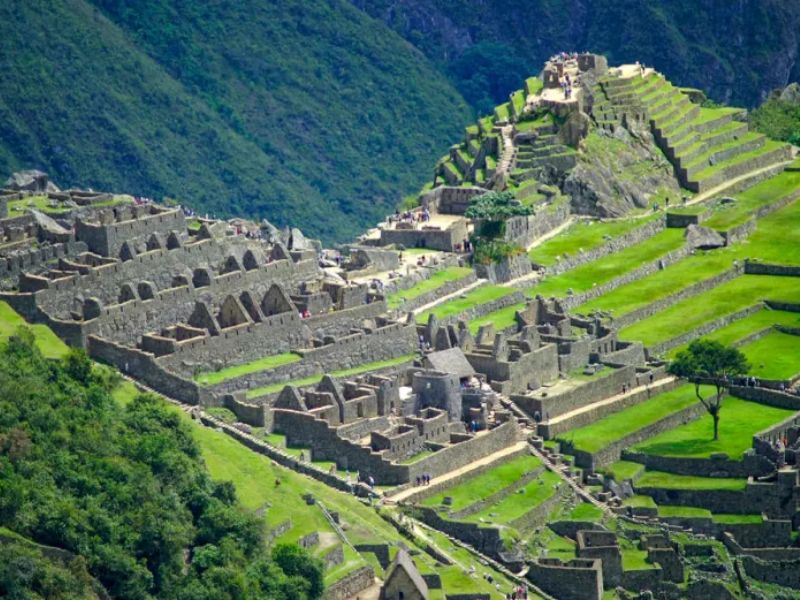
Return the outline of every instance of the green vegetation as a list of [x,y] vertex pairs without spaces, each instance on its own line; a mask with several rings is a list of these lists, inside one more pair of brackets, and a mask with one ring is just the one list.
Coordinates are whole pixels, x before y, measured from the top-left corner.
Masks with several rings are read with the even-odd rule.
[[647,346],[667,341],[679,333],[691,330],[707,322],[722,316],[733,313],[763,300],[800,301],[800,290],[795,277],[742,275],[703,294],[701,303],[695,298],[689,298],[677,303],[666,309],[621,330],[620,339],[639,340]]
[[417,316],[417,323],[426,323],[429,315],[433,314],[439,319],[461,314],[462,313],[477,305],[488,303],[494,301],[514,293],[516,290],[513,288],[487,284],[473,289],[468,292],[462,297],[457,297],[423,312]]
[[68,348],[47,326],[39,324],[30,325],[5,302],[0,301],[0,341],[5,341],[12,335],[16,333],[19,327],[27,327],[32,333],[34,338],[35,344],[44,357],[53,359],[62,358],[68,353]]
[[560,275],[545,278],[542,282],[527,290],[528,295],[541,294],[546,297],[553,296],[566,296],[567,290],[572,289],[576,294],[584,292],[596,285],[601,285],[636,268],[642,264],[655,260],[669,252],[679,249],[683,244],[683,231],[674,229],[666,229],[645,241],[598,260],[578,267]]
[[[694,383],[696,397],[713,419],[713,440],[718,441],[720,413],[724,394],[730,387],[735,378],[745,374],[749,367],[746,357],[737,348],[724,345],[712,340],[698,339],[691,342],[686,350],[678,353],[668,367],[668,373]],[[715,393],[712,398],[702,388],[704,383],[713,385]]]
[[302,357],[296,353],[288,352],[286,353],[265,356],[245,364],[233,366],[221,369],[218,371],[201,373],[194,376],[194,380],[203,385],[215,385],[234,378],[253,373],[278,367],[300,361]]
[[800,337],[786,333],[774,331],[756,341],[745,345],[740,348],[750,363],[749,374],[763,379],[780,380],[789,379],[800,372]]
[[[729,345],[763,329],[777,325],[800,328],[800,314],[796,313],[769,309],[769,307],[755,313],[708,334],[704,338],[715,340],[725,345]],[[686,348],[688,344],[677,347],[669,352],[669,357],[674,357],[677,353]]]
[[548,470],[543,472],[539,477],[518,490],[515,491],[496,503],[488,506],[464,519],[469,522],[485,522],[505,524],[519,518],[555,494],[558,485],[565,485],[557,474]]
[[707,509],[697,507],[683,506],[659,505],[658,508],[658,516],[665,518],[706,518],[710,519],[712,517],[712,513]]
[[602,510],[593,504],[586,502],[580,502],[567,516],[568,520],[595,522],[601,520],[604,514]]
[[679,475],[655,471],[646,471],[634,486],[638,489],[647,488],[656,488],[682,490],[718,490],[741,491],[745,489],[746,479],[722,478],[710,478],[693,476]]
[[782,100],[778,97],[772,97],[757,108],[749,113],[749,123],[756,130],[774,139],[785,141],[800,146],[800,105],[786,100]]
[[[413,354],[408,354],[396,358],[373,362],[342,370],[334,371],[330,374],[334,377],[344,377],[399,365],[412,360],[416,356]],[[303,386],[311,385],[318,382],[322,379],[322,374],[320,374],[299,379],[267,385],[262,387],[249,389],[247,392],[247,398],[253,398],[277,392],[283,389],[286,385]]]
[[618,482],[622,482],[626,480],[633,480],[638,474],[644,470],[644,466],[638,463],[621,460],[614,463],[605,469],[604,472]]
[[656,508],[657,506],[654,500],[649,496],[639,495],[635,495],[628,498],[623,501],[623,505],[635,508]]
[[[151,395],[139,395],[123,407],[117,404],[110,392],[117,382],[113,370],[94,367],[83,351],[71,350],[63,361],[47,361],[37,349],[31,332],[21,328],[0,350],[0,445],[0,507],[0,525],[37,543],[54,546],[80,556],[69,571],[85,585],[87,570],[114,596],[145,600],[151,597],[184,599],[228,597],[236,589],[247,590],[248,597],[283,597],[294,593],[310,599],[322,595],[322,567],[297,546],[276,545],[268,555],[258,521],[239,508],[233,486],[211,482],[186,423],[177,411]],[[32,597],[25,590],[41,592],[47,583],[35,578],[22,579],[23,564],[13,561],[0,570],[0,591],[16,583],[15,597]]]
[[637,445],[634,449],[643,453],[665,456],[706,458],[714,453],[725,452],[732,460],[739,460],[745,451],[751,447],[753,435],[792,415],[794,411],[767,406],[733,397],[725,398],[722,410],[723,417],[720,422],[720,439],[715,441],[713,437],[713,425],[708,419],[702,419],[688,423],[664,432]]
[[581,251],[588,252],[605,243],[608,238],[620,237],[658,217],[663,218],[663,215],[655,214],[645,219],[623,219],[604,221],[582,220],[574,223],[559,235],[530,250],[529,255],[532,261],[543,266],[553,266],[557,261],[558,257],[566,258],[566,256],[579,255]]
[[521,302],[503,308],[480,317],[469,322],[469,328],[472,334],[476,334],[481,326],[491,324],[498,330],[506,328],[516,324],[515,316],[516,312],[525,308],[525,302]]
[[457,512],[509,486],[530,471],[542,467],[541,461],[532,455],[525,455],[513,459],[486,472],[471,478],[456,486],[447,489],[424,500],[422,504],[426,506],[436,507],[442,504],[445,497],[452,497],[452,503],[448,509]]
[[[155,197],[170,196],[220,215],[266,216],[277,225],[292,223],[327,240],[349,239],[390,212],[403,195],[419,188],[437,155],[457,136],[472,113],[454,87],[424,57],[387,28],[346,1],[307,3],[296,0],[280,3],[251,0],[212,7],[195,4],[180,6],[149,0],[130,5],[110,0],[55,0],[44,11],[34,4],[0,9],[3,31],[0,54],[14,55],[16,66],[0,74],[0,84],[5,91],[2,113],[5,130],[0,148],[0,168],[5,173],[35,166],[44,170],[62,187],[74,185],[131,192]],[[370,107],[368,119],[362,109],[368,96]],[[38,75],[21,79],[22,70]]]
[[713,514],[712,519],[714,522],[722,524],[759,524],[764,521],[763,516],[759,514],[742,515],[740,514]]
[[558,439],[572,443],[576,449],[588,452],[597,452],[610,444],[667,416],[684,409],[696,402],[691,385],[683,385],[671,391],[656,395],[648,400],[600,419],[589,425],[559,435]]
[[725,205],[721,208],[711,217],[702,223],[705,226],[721,230],[727,230],[748,220],[756,210],[763,206],[800,191],[800,172],[790,172],[786,171],[774,177],[764,181],[736,195],[736,202],[732,205]]

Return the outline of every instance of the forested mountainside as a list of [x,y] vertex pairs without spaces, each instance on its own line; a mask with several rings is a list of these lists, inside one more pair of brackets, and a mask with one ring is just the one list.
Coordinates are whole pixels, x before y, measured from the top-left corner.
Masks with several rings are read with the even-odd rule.
[[800,40],[800,2],[794,0],[640,0],[612,2],[605,0],[532,0],[525,2],[502,0],[476,2],[469,0],[353,0],[356,5],[386,23],[423,51],[448,74],[473,107],[486,113],[495,104],[506,101],[515,84],[557,50],[586,50],[607,55],[610,65],[638,61],[651,65],[681,85],[700,87],[718,102],[751,108],[765,98],[769,91],[800,78],[798,51]]
[[31,167],[47,171],[60,186],[78,185],[156,197],[173,197],[220,216],[237,214],[265,217],[280,225],[290,222],[327,241],[349,238],[390,210],[404,193],[414,191],[430,174],[430,165],[451,144],[471,114],[466,104],[447,79],[407,42],[344,0],[314,2],[246,0],[230,3],[105,0],[13,0],[0,4],[0,50],[6,67],[0,70],[0,173]]

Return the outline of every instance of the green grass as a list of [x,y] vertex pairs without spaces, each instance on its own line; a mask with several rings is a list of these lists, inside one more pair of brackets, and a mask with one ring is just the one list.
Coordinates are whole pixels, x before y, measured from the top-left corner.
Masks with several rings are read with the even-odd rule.
[[656,565],[647,562],[647,552],[633,548],[621,548],[623,571],[648,570],[657,569]]
[[[32,208],[51,215],[58,215],[72,210],[60,203],[56,208],[51,208],[49,199],[45,196],[31,196],[17,200],[13,200],[8,203],[9,217],[24,215],[28,208]],[[115,206],[132,202],[132,197],[127,195],[115,195],[109,200],[93,203],[91,206],[98,208]]]
[[792,415],[795,411],[777,408],[756,403],[734,397],[728,397],[723,400],[719,424],[719,440],[713,441],[713,421],[710,416],[704,416],[697,420],[666,431],[635,446],[635,450],[646,454],[675,457],[706,458],[714,453],[725,452],[732,460],[739,460],[745,451],[751,447],[753,435]]
[[627,498],[623,501],[623,505],[635,508],[657,508],[655,501],[649,496],[639,495],[635,495]]
[[434,454],[434,452],[430,450],[424,450],[414,455],[398,462],[403,465],[411,464],[415,463]]
[[529,255],[533,262],[546,266],[555,265],[558,257],[573,256],[579,255],[581,249],[587,252],[605,243],[607,236],[613,238],[620,237],[658,217],[663,218],[663,215],[655,214],[645,219],[621,219],[605,221],[588,221],[582,220],[574,223],[559,235],[530,250]]
[[[399,365],[412,360],[417,354],[408,354],[396,358],[368,363],[351,368],[330,372],[333,377],[346,377],[380,369]],[[283,389],[286,385],[303,386],[311,385],[320,381],[323,374],[320,374],[299,379],[278,383],[251,389],[247,391],[247,398],[253,398],[277,392]]]
[[590,290],[595,285],[602,285],[636,268],[642,264],[655,260],[664,255],[681,247],[684,242],[682,230],[667,229],[644,241],[631,246],[621,251],[598,260],[578,267],[567,272],[553,277],[545,277],[542,282],[528,289],[526,293],[531,296],[540,294],[546,297],[555,296],[565,296],[570,287],[576,294]]
[[437,289],[447,283],[466,278],[472,273],[472,269],[461,267],[452,267],[434,272],[428,279],[424,280],[409,288],[389,294],[387,300],[388,307],[394,309],[400,308],[404,302],[415,299],[424,294]]
[[755,341],[742,346],[740,350],[744,353],[751,365],[749,373],[754,376],[765,379],[776,380],[782,380],[789,379],[800,372],[800,336],[774,331]]
[[528,454],[513,459],[488,471],[426,499],[421,503],[426,506],[436,507],[442,504],[445,497],[451,497],[453,501],[448,510],[455,512],[459,511],[511,485],[525,474],[542,466],[541,460]]
[[30,325],[9,305],[5,302],[0,301],[0,340],[7,340],[10,336],[14,335],[18,328],[22,326],[28,327],[32,332],[34,336],[36,346],[46,358],[55,359],[63,358],[68,353],[69,348],[61,339],[56,336],[50,328],[42,324],[36,324]]
[[683,506],[659,505],[658,508],[658,516],[666,518],[706,518],[710,519],[712,516],[711,512],[707,509],[697,507]]
[[783,143],[771,140],[767,140],[762,147],[736,156],[728,160],[720,162],[697,173],[691,179],[694,181],[702,181],[711,178],[719,173],[729,166],[742,163],[752,158],[758,157],[783,146]]
[[612,477],[615,481],[620,482],[631,479],[637,476],[644,468],[643,464],[621,460],[616,462],[604,469],[604,473]]
[[643,488],[656,488],[680,490],[716,490],[743,491],[747,483],[745,479],[723,478],[711,478],[681,475],[655,471],[646,471],[636,483],[634,487],[638,489]]
[[[783,325],[791,327],[800,327],[800,314],[766,308],[708,334],[702,337],[718,341],[725,345],[730,345],[756,332],[775,325]],[[668,354],[670,358],[686,348],[688,343],[672,349]]]
[[269,355],[247,363],[221,369],[218,371],[201,373],[194,376],[194,380],[203,385],[215,385],[234,378],[253,373],[266,370],[273,369],[280,366],[294,363],[300,361],[302,357],[300,355],[290,352],[285,353]]
[[551,497],[556,493],[555,485],[565,485],[561,480],[560,476],[550,471],[544,471],[538,478],[529,483],[524,487],[512,493],[497,503],[486,507],[482,510],[466,518],[465,521],[472,522],[484,522],[506,524],[522,516],[532,509]]
[[473,289],[466,293],[463,297],[459,296],[437,306],[431,309],[425,311],[417,316],[417,322],[421,324],[426,323],[430,314],[434,314],[439,320],[452,316],[458,315],[477,305],[491,302],[512,294],[516,291],[514,288],[487,284]]
[[595,522],[601,520],[604,514],[602,510],[593,504],[586,502],[581,502],[565,517],[569,520],[582,521],[588,521]]
[[494,326],[496,330],[504,329],[510,327],[516,323],[515,316],[516,312],[525,308],[526,302],[520,302],[489,313],[481,317],[474,319],[469,322],[469,328],[472,334],[476,334],[481,326],[490,324]]
[[761,524],[764,520],[762,515],[758,514],[747,514],[743,515],[735,514],[713,514],[712,519],[715,523],[726,524]]
[[122,407],[128,404],[140,393],[137,389],[134,383],[126,379],[122,379],[112,392],[112,396]]
[[762,206],[774,202],[795,192],[800,188],[800,172],[789,172],[785,171],[746,190],[739,194],[735,195],[736,200],[735,204],[721,206],[712,217],[703,222],[704,226],[720,230],[726,230],[745,222],[751,217],[752,213]]
[[[610,444],[663,418],[698,402],[694,394],[694,388],[690,385],[683,385],[674,390],[657,395],[644,402],[605,417],[587,426],[558,435],[558,439],[571,442],[576,449],[588,452],[597,452]],[[709,393],[712,388],[706,387],[704,392]]]
[[767,299],[791,302],[800,302],[800,286],[797,278],[788,277],[743,275],[703,294],[701,298],[689,298],[673,305],[667,309],[622,329],[619,334],[621,339],[642,341],[647,346],[667,341],[683,332],[691,330],[719,317],[730,314]]
[[565,562],[566,562],[576,557],[576,543],[567,538],[555,535],[551,540],[549,540],[546,546],[548,558],[558,558]]

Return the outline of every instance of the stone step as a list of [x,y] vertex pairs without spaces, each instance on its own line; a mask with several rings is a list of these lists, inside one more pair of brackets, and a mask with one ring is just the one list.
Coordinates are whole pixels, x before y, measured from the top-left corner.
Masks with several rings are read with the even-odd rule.
[[731,159],[697,174],[695,179],[687,182],[686,187],[692,191],[703,192],[713,188],[725,182],[726,180],[736,178],[749,172],[791,159],[791,148],[787,145],[769,141],[756,151],[739,155]]
[[681,162],[681,168],[684,172],[684,176],[688,179],[693,179],[695,175],[706,168],[733,158],[737,156],[757,149],[763,147],[766,140],[765,136],[755,133],[749,132],[733,145],[729,142],[719,145],[707,147],[706,152],[696,158],[690,163],[685,163]]

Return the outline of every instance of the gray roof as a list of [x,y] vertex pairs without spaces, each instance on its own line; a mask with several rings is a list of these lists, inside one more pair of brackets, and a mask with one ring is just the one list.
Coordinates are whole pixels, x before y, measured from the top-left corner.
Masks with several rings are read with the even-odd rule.
[[450,348],[450,349],[433,352],[425,356],[423,364],[434,370],[454,374],[460,378],[473,376],[476,373],[460,348]]

